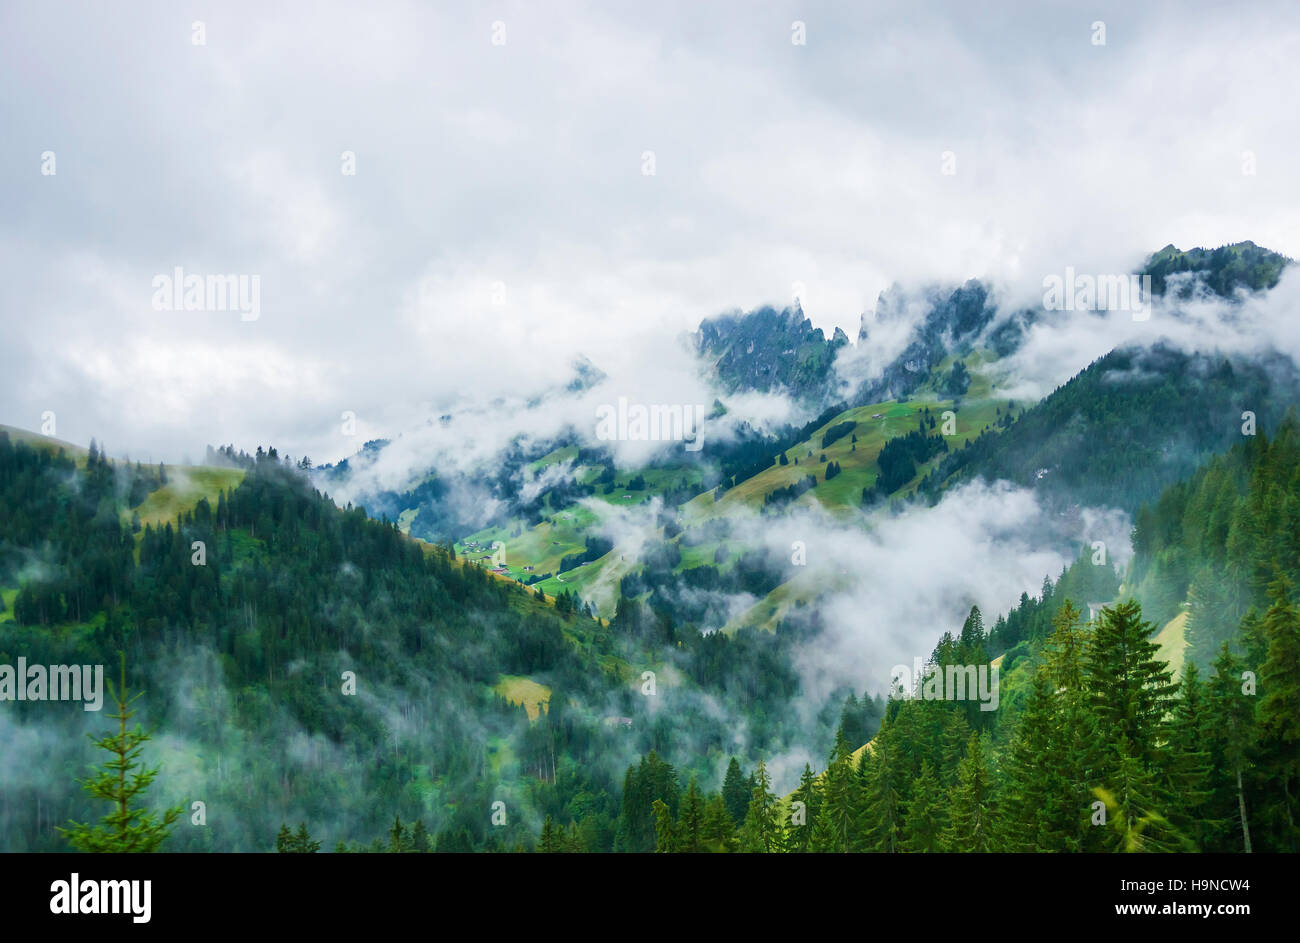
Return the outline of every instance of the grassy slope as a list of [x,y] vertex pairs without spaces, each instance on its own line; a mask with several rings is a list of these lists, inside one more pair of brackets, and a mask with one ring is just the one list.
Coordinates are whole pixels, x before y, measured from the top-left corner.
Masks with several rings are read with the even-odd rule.
[[51,451],[57,451],[61,449],[80,464],[84,462],[88,454],[88,449],[59,439],[46,436],[8,425],[0,424],[0,430],[7,433],[13,442],[23,442],[35,448]]
[[[847,518],[857,513],[862,490],[875,484],[876,459],[887,440],[916,428],[919,414],[928,406],[937,423],[953,402],[932,389],[922,389],[913,400],[864,405],[836,416],[786,453],[790,464],[770,466],[715,500],[715,491],[704,492],[682,505],[681,518],[687,527],[719,516],[749,515],[761,509],[766,495],[814,473],[820,482],[795,502],[795,506],[820,505]],[[581,552],[599,516],[588,508],[575,506],[555,513],[532,528],[513,534],[514,527],[490,528],[468,536],[454,546],[458,554],[483,565],[495,541],[503,542],[506,577],[523,582],[535,574],[556,574],[532,587],[552,596],[568,589],[596,606],[602,616],[612,616],[620,579],[637,566],[616,549],[596,560],[562,574],[557,573],[563,556]],[[610,495],[598,489],[592,500],[619,507],[643,504],[686,480],[699,487],[702,475],[694,466],[620,470]],[[981,367],[981,354],[966,357],[973,383],[957,407],[957,433],[948,440],[956,448],[995,421],[1007,402],[996,394]],[[812,599],[819,588],[790,581],[731,625],[759,624],[771,628],[796,601]],[[714,562],[717,541],[688,546],[678,540],[683,558],[678,570]],[[527,466],[533,474],[576,458],[577,448],[569,446],[554,451]],[[823,450],[820,442],[827,428],[846,421],[855,421],[856,445],[847,434]],[[579,482],[592,482],[600,472],[600,466],[578,466],[572,471]],[[909,495],[934,462],[919,467],[917,476],[899,492]],[[824,469],[831,460],[839,463],[843,472],[827,483]],[[726,570],[746,548],[729,544]],[[645,478],[646,488],[632,492],[626,484],[638,474]],[[936,373],[943,376],[951,367],[951,358]]]
[[540,715],[542,708],[547,705],[551,696],[551,689],[527,677],[502,675],[493,689],[512,704],[523,705],[531,721],[536,721]]
[[[141,524],[157,526],[167,522],[174,522],[180,514],[191,510],[205,497],[215,510],[220,493],[238,487],[245,475],[244,470],[206,466],[165,466],[169,482],[150,494],[134,511],[139,514]],[[133,509],[124,509],[123,520],[129,523]]]
[[1169,664],[1175,680],[1180,678],[1185,659],[1186,647],[1185,635],[1188,613],[1184,611],[1171,620],[1151,638],[1159,647],[1157,657]]
[[[928,406],[939,430],[943,411],[951,408],[953,401],[938,398],[932,391],[922,391],[917,399],[858,407],[836,416],[808,439],[786,452],[791,464],[772,466],[728,492],[716,503],[709,494],[689,502],[696,520],[703,520],[739,506],[761,509],[763,497],[773,489],[793,483],[814,470],[820,483],[798,499],[794,506],[807,506],[817,501],[830,510],[849,514],[859,505],[862,489],[874,484],[877,472],[875,462],[886,441],[915,429],[918,415]],[[972,384],[956,411],[956,435],[949,437],[949,448],[959,448],[999,418],[999,410],[1005,412],[1006,400],[995,395],[988,379],[978,371],[977,357],[968,358],[972,373]],[[798,601],[809,602],[827,588],[796,576],[728,624],[724,631],[732,632],[745,625],[772,629]],[[845,421],[857,422],[855,450],[849,434],[823,449],[819,446],[826,429]],[[917,475],[898,494],[910,494],[938,459],[919,467]],[[843,471],[829,482],[824,481],[825,465],[831,461],[838,461]],[[939,374],[950,369],[951,361],[944,361]],[[809,466],[807,454],[811,449],[814,463]],[[795,456],[801,458],[799,467],[792,464]],[[816,461],[824,452],[827,463]]]

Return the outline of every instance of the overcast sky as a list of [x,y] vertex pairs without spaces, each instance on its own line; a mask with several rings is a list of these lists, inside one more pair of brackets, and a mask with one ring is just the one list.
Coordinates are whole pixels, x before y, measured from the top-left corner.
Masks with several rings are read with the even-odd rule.
[[[563,379],[579,351],[609,372],[634,374],[647,346],[725,310],[788,303],[796,281],[815,325],[856,335],[860,317],[892,280],[991,278],[1012,295],[1037,296],[1046,273],[1127,271],[1164,244],[1212,246],[1245,239],[1300,257],[1295,93],[1300,84],[1300,15],[1294,3],[908,3],[693,3],[3,4],[0,20],[0,422],[33,429],[53,410],[61,439],[106,441],[113,454],[200,459],[205,443],[267,444],[328,461],[356,449],[340,432],[340,413],[355,411],[361,436],[395,434],[463,397],[528,392]],[[188,273],[258,275],[261,312],[155,310],[152,280],[180,265]],[[806,45],[792,43],[794,21],[805,24]],[[343,151],[355,153],[355,175],[343,174]],[[955,174],[941,173],[943,152],[955,154]]]

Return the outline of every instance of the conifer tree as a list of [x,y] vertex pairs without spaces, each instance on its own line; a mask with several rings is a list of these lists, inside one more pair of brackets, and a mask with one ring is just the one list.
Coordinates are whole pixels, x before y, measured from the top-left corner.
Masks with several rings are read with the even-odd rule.
[[678,850],[676,836],[676,831],[671,811],[663,800],[655,799],[652,804],[656,842],[654,849],[656,853],[673,853]]
[[1130,600],[1113,607],[1103,608],[1092,637],[1084,672],[1091,706],[1098,719],[1100,732],[1106,740],[1113,742],[1122,735],[1147,769],[1159,766],[1159,746],[1164,740],[1165,719],[1176,690],[1166,663],[1158,658],[1158,646],[1148,638],[1154,626],[1141,620],[1141,607],[1136,601]]
[[736,851],[735,828],[723,797],[719,794],[711,797],[705,805],[703,828],[703,843],[707,851],[714,853],[726,853]]
[[539,841],[538,850],[541,853],[551,854],[559,851],[557,840],[556,831],[551,815],[545,817]]
[[863,762],[869,764],[866,768],[864,811],[865,816],[864,831],[865,850],[892,853],[902,850],[900,844],[903,809],[903,777],[900,770],[900,751],[892,731],[883,727],[873,742],[874,749],[864,751]]
[[117,732],[97,739],[91,736],[92,743],[113,756],[90,779],[81,781],[83,789],[92,797],[112,803],[114,809],[96,826],[72,821],[67,828],[57,827],[76,850],[90,852],[154,852],[166,838],[172,825],[183,811],[180,806],[164,810],[161,820],[145,809],[132,807],[153,782],[159,771],[158,767],[146,768],[139,758],[143,747],[152,737],[137,724],[130,730],[127,725],[136,714],[131,705],[141,694],[131,695],[126,684],[124,652],[120,657],[120,680],[116,686],[110,678],[107,683],[110,700],[116,705],[116,712],[108,716],[119,723]]
[[676,830],[678,850],[684,853],[699,853],[705,850],[703,831],[705,807],[704,799],[699,791],[695,778],[691,777],[687,790],[681,801]]
[[1053,736],[1057,722],[1055,693],[1046,668],[1037,671],[1028,702],[1019,717],[1002,769],[1004,795],[998,811],[997,830],[999,850],[1011,852],[1032,852],[1054,850],[1043,846],[1051,841],[1048,836],[1056,824],[1052,817],[1066,789],[1060,780],[1053,748]]
[[394,823],[389,832],[389,842],[388,851],[391,853],[406,853],[409,849],[409,838],[405,827],[400,820],[400,816],[395,816]]
[[787,825],[788,850],[795,853],[808,852],[812,836],[812,831],[820,806],[820,793],[815,775],[811,771],[810,765],[806,763],[800,779],[800,784],[791,796],[791,814],[793,818],[796,803],[802,803],[801,822],[790,821]]
[[778,816],[777,797],[770,792],[771,780],[764,762],[761,758],[754,775],[755,783],[746,816],[740,830],[740,850],[749,853],[775,853],[782,851],[784,830]]
[[430,849],[429,835],[426,827],[422,819],[417,819],[416,823],[412,831],[411,846],[410,850],[415,853],[427,853]]
[[941,850],[941,836],[944,826],[942,806],[944,799],[938,779],[928,761],[923,760],[920,773],[911,788],[902,830],[902,846],[906,851],[916,853],[934,853]]
[[732,756],[725,774],[722,790],[722,795],[728,811],[732,818],[734,826],[739,827],[747,813],[752,789],[742,771],[736,757]]
[[1226,641],[1215,663],[1209,689],[1209,715],[1213,717],[1212,738],[1208,745],[1218,771],[1211,785],[1216,787],[1215,818],[1231,818],[1235,820],[1235,839],[1228,842],[1226,848],[1217,850],[1240,850],[1251,853],[1250,816],[1246,800],[1245,777],[1256,744],[1255,713],[1252,697],[1242,692],[1241,663],[1233,656]]
[[1114,769],[1106,786],[1097,788],[1095,793],[1106,805],[1107,825],[1111,833],[1110,850],[1121,852],[1161,852],[1166,853],[1195,850],[1188,840],[1180,834],[1159,808],[1162,791],[1157,780],[1157,772],[1145,767],[1139,754],[1123,733],[1114,744]]
[[319,851],[322,842],[312,840],[305,822],[301,822],[296,832],[291,832],[284,823],[277,835],[276,848],[277,853],[315,853]]
[[1296,801],[1300,798],[1300,617],[1289,599],[1290,586],[1283,576],[1269,588],[1275,600],[1263,617],[1263,634],[1268,646],[1267,655],[1259,674],[1260,701],[1258,707],[1258,763],[1263,780],[1269,784],[1269,798],[1261,811],[1267,821],[1274,850],[1288,852],[1300,851],[1300,831],[1296,828],[1300,814]]
[[950,824],[943,834],[944,850],[955,852],[987,852],[993,849],[993,823],[992,782],[985,758],[984,746],[979,735],[972,733],[967,748],[967,754],[959,766],[957,782],[950,791]]
[[815,819],[811,824],[812,829],[809,840],[808,851],[815,854],[842,853],[846,850],[844,842],[838,832],[829,807],[826,803],[822,803]]
[[1201,851],[1211,842],[1212,835],[1223,824],[1210,821],[1211,782],[1213,765],[1207,746],[1209,728],[1215,721],[1207,710],[1205,687],[1200,681],[1198,668],[1192,660],[1185,664],[1177,702],[1169,725],[1168,760],[1166,766],[1170,798],[1169,816],[1173,824]]

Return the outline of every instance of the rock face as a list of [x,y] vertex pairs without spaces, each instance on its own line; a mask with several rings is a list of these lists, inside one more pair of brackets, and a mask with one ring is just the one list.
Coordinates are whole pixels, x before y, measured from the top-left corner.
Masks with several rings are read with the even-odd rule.
[[[710,364],[722,386],[729,391],[781,392],[814,406],[825,406],[849,396],[852,405],[904,396],[925,382],[942,359],[955,352],[966,352],[979,338],[991,344],[1001,355],[1016,347],[1020,327],[1013,318],[987,338],[981,338],[997,313],[985,285],[973,279],[959,288],[933,286],[917,292],[906,292],[897,286],[881,294],[877,304],[877,325],[912,324],[903,348],[870,380],[845,384],[848,378],[837,374],[834,361],[843,348],[853,349],[849,336],[838,327],[830,340],[805,317],[798,306],[778,311],[770,307],[705,320],[692,337],[695,350]],[[871,343],[865,316],[858,337],[859,354]]]
[[[904,397],[925,382],[936,367],[950,354],[967,352],[990,325],[997,311],[985,285],[977,280],[971,280],[958,288],[931,286],[918,294],[905,292],[896,285],[879,296],[876,311],[876,324],[884,328],[903,319],[915,320],[915,324],[902,351],[887,364],[879,376],[861,384],[853,398],[854,402],[862,403]],[[870,344],[865,315],[859,334],[859,344]],[[1011,343],[1002,345],[1013,347],[1017,338],[1007,338]]]
[[748,313],[727,315],[704,320],[691,338],[695,349],[713,368],[720,383],[729,392],[744,391],[781,392],[809,403],[822,403],[831,391],[835,355],[840,348],[849,344],[849,337],[838,327],[830,340],[804,316],[800,306],[779,311],[768,306]]

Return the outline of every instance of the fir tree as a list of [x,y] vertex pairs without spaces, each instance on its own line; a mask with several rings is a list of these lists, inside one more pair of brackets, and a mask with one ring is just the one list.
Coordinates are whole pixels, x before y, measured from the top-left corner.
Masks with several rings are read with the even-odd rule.
[[871,746],[863,755],[865,781],[863,803],[865,850],[891,853],[901,851],[901,833],[903,810],[903,778],[900,768],[901,755],[892,731],[883,726]]
[[1135,747],[1121,734],[1114,746],[1114,769],[1106,787],[1098,787],[1094,793],[1106,805],[1107,825],[1111,832],[1110,850],[1122,852],[1173,852],[1194,850],[1189,843],[1166,818],[1158,807],[1161,794],[1156,772],[1146,767]]
[[714,795],[706,803],[702,830],[705,849],[713,853],[724,853],[736,851],[735,828],[725,802],[721,795]]
[[699,853],[704,851],[704,835],[703,831],[705,808],[704,798],[699,791],[694,777],[692,777],[687,790],[681,801],[676,829],[679,851],[686,853]]
[[1209,728],[1217,720],[1208,713],[1205,692],[1196,663],[1189,660],[1185,665],[1178,698],[1169,727],[1166,772],[1171,800],[1169,817],[1174,825],[1201,851],[1211,842],[1211,836],[1223,823],[1210,821],[1209,807],[1213,794],[1211,786],[1213,764],[1208,750]]
[[1141,608],[1137,602],[1130,600],[1114,607],[1103,608],[1092,638],[1084,671],[1092,709],[1097,716],[1102,736],[1111,740],[1123,736],[1147,769],[1159,766],[1159,745],[1164,739],[1165,718],[1176,690],[1166,663],[1158,658],[1158,646],[1148,638],[1154,626],[1141,620]]
[[[787,824],[788,850],[797,853],[808,852],[812,834],[812,829],[820,808],[820,795],[816,778],[807,762],[799,783],[799,785],[791,796],[791,821]],[[802,813],[798,822],[794,821],[796,802],[802,803]]]
[[673,853],[678,850],[675,827],[671,811],[665,802],[659,799],[655,799],[652,804],[656,842],[654,849],[656,853]]
[[1209,689],[1208,714],[1214,718],[1212,737],[1208,746],[1217,768],[1212,784],[1216,789],[1215,818],[1234,819],[1239,840],[1228,841],[1226,850],[1236,848],[1251,853],[1250,816],[1246,799],[1245,776],[1255,745],[1256,734],[1254,708],[1251,697],[1242,692],[1241,665],[1224,642],[1215,663]]
[[943,795],[938,779],[928,761],[923,759],[919,775],[912,785],[910,797],[907,803],[902,832],[902,846],[906,851],[916,853],[934,853],[941,850],[941,834],[944,828],[943,813]]
[[551,854],[556,853],[560,850],[557,838],[556,829],[552,817],[548,814],[544,820],[537,850],[541,853]]
[[739,827],[744,820],[752,792],[752,787],[743,774],[737,758],[732,756],[724,777],[722,796],[735,827]]
[[950,792],[950,824],[943,834],[944,850],[956,852],[986,852],[993,849],[992,780],[986,763],[984,747],[980,737],[972,732],[967,749],[967,754],[959,766],[957,782]]
[[422,819],[417,819],[411,835],[411,845],[410,850],[415,853],[427,853],[430,849],[430,843],[427,829]]
[[782,850],[783,828],[778,816],[777,799],[770,791],[771,781],[764,762],[760,760],[754,775],[755,783],[746,816],[740,830],[740,851],[751,853],[774,853]]
[[1275,851],[1295,852],[1300,848],[1300,833],[1297,829],[1297,800],[1300,796],[1300,618],[1295,607],[1289,600],[1289,584],[1281,577],[1269,588],[1275,600],[1263,617],[1263,634],[1267,644],[1267,655],[1259,674],[1260,701],[1258,707],[1258,763],[1263,780],[1269,784],[1272,797],[1280,790],[1282,796],[1270,799],[1260,811],[1267,821]]
[[115,686],[111,678],[107,682],[109,696],[117,711],[108,717],[118,721],[118,732],[97,739],[91,736],[92,743],[113,756],[90,779],[81,781],[82,788],[92,797],[112,803],[114,809],[95,826],[74,821],[58,829],[77,850],[89,852],[154,852],[166,838],[172,825],[183,811],[180,806],[164,810],[161,820],[145,809],[131,807],[151,785],[160,768],[146,768],[139,759],[143,746],[152,737],[137,724],[133,730],[127,727],[135,712],[130,705],[142,694],[130,695],[126,684],[125,656],[121,653],[120,682]]

